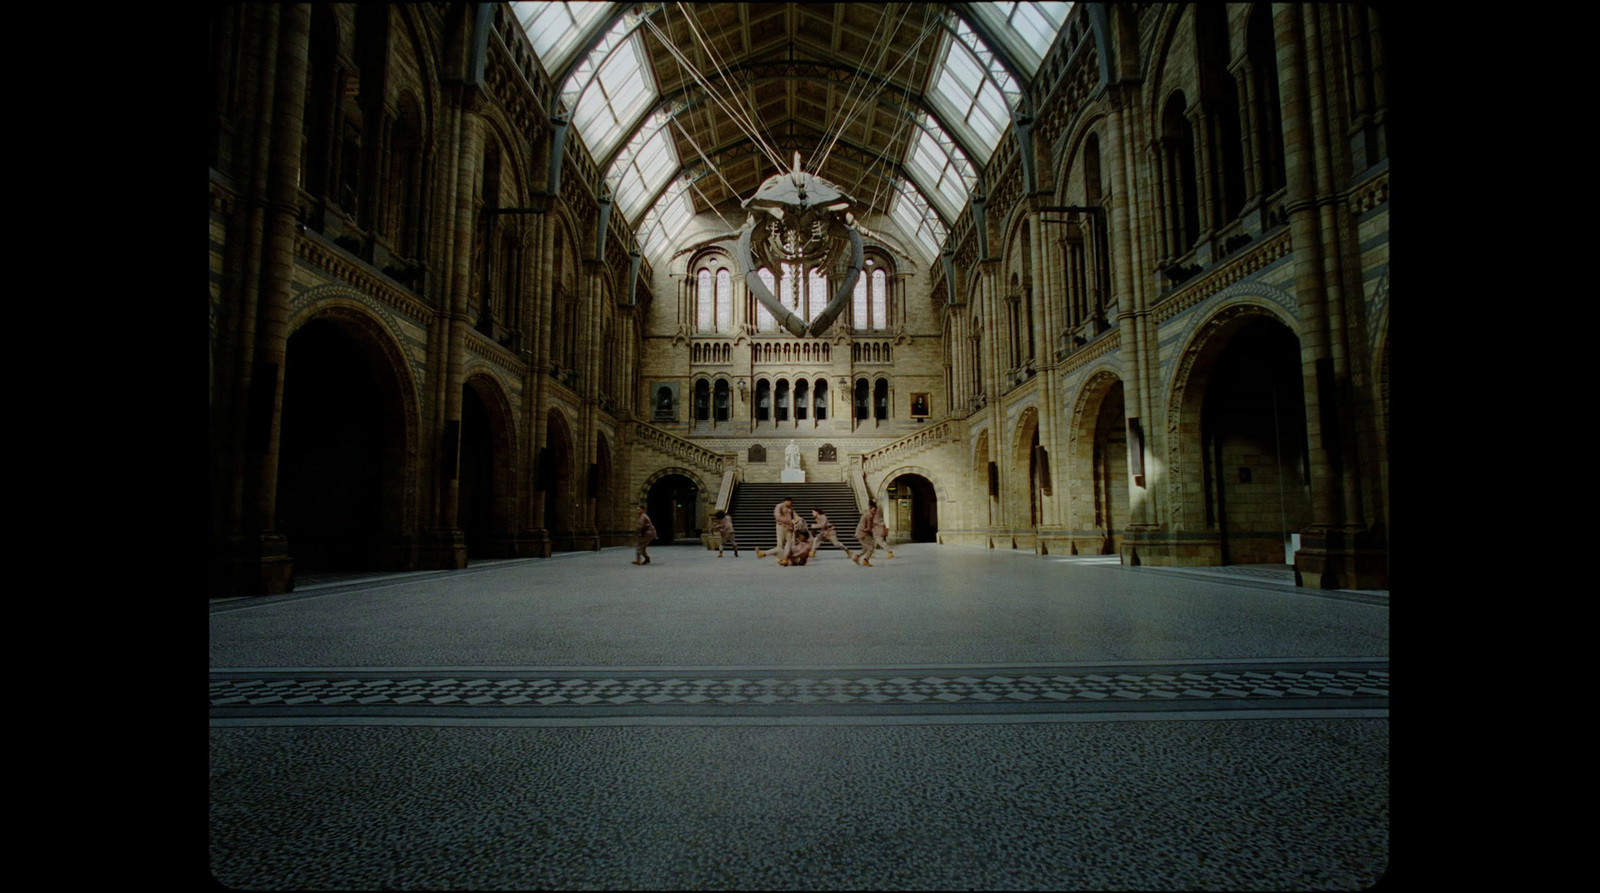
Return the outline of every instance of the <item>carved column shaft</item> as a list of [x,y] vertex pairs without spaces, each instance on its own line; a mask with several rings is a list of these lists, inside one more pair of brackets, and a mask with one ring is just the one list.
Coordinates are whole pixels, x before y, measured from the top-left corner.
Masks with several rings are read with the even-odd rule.
[[282,15],[273,117],[271,166],[262,255],[260,310],[256,355],[262,369],[270,366],[277,379],[272,385],[270,435],[265,450],[255,464],[256,476],[253,489],[254,530],[274,531],[282,400],[283,364],[288,336],[288,307],[293,278],[299,172],[310,24],[309,4],[287,5]]

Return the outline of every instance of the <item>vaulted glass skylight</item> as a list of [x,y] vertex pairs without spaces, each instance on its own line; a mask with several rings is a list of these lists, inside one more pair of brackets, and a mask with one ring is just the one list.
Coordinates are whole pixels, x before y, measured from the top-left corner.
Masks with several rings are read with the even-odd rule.
[[650,199],[681,166],[670,135],[671,109],[661,109],[639,128],[630,142],[618,155],[607,175],[617,205],[631,224],[645,209]]
[[930,115],[920,115],[919,122],[922,126],[913,142],[906,165],[922,192],[936,202],[944,220],[954,220],[963,209],[976,182],[976,171],[958,146]]
[[512,11],[529,39],[546,72],[558,74],[585,33],[609,11],[610,4],[602,2],[511,2]]
[[631,132],[637,118],[655,101],[659,92],[652,72],[644,63],[644,55],[636,32],[641,18],[632,12],[622,16],[589,53],[577,64],[562,91],[562,104],[572,114],[572,122],[578,129],[593,158],[599,160],[609,155],[624,135]]
[[946,36],[932,86],[928,92],[929,98],[943,119],[964,131],[970,144],[982,150],[980,162],[986,164],[1011,121],[1011,110],[1020,99],[1020,92],[1012,78],[966,22],[958,18],[954,22],[955,38]]
[[1064,24],[1074,4],[1070,2],[999,2],[973,4],[969,7],[997,40],[1001,42],[1013,61],[1021,67],[1023,76],[1030,78],[1035,74]]
[[642,253],[656,257],[672,247],[672,240],[669,236],[681,235],[694,216],[694,210],[689,195],[691,181],[690,177],[682,177],[673,183],[646,215],[635,230]]
[[890,216],[905,234],[913,238],[924,253],[924,261],[930,263],[936,258],[948,232],[938,216],[913,184],[903,179],[895,179],[896,195],[891,199]]

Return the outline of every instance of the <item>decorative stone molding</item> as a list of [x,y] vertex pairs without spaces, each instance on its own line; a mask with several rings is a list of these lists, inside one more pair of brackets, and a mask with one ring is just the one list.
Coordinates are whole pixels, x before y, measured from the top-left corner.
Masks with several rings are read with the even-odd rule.
[[426,303],[375,271],[366,263],[350,255],[342,249],[322,242],[307,233],[301,233],[296,240],[296,256],[307,265],[322,271],[332,278],[347,283],[359,292],[371,295],[413,320],[423,324],[433,316],[433,309]]
[[479,357],[488,362],[496,365],[520,379],[527,375],[527,366],[506,348],[491,341],[475,329],[467,329],[467,338],[468,348]]
[[1170,319],[1194,307],[1248,276],[1271,264],[1288,257],[1292,248],[1290,234],[1287,230],[1266,240],[1253,249],[1218,267],[1167,296],[1153,307],[1151,313],[1152,322],[1158,326]]
[[1389,191],[1389,172],[1386,170],[1357,187],[1350,194],[1348,207],[1352,214],[1359,215],[1387,202]]

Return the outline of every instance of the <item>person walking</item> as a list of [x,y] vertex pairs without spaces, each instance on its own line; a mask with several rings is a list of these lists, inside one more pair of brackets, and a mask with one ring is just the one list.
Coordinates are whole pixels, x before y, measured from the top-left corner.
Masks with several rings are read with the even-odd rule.
[[718,550],[717,557],[723,557],[723,547],[731,547],[735,556],[740,556],[736,540],[734,527],[731,518],[726,511],[720,509],[715,512],[713,528],[716,532],[718,540],[717,546]]
[[640,565],[652,563],[647,553],[647,548],[656,537],[657,533],[646,511],[645,505],[641,504],[637,507],[637,531],[635,544],[636,550],[636,558],[631,563],[635,565]]
[[[870,558],[880,548],[886,548],[887,528],[880,509],[875,499],[869,499],[869,506],[867,512],[863,514],[855,534],[862,545],[862,553],[852,558],[861,566],[871,567]],[[894,554],[890,550],[887,557],[892,558]]]
[[854,560],[854,555],[838,538],[836,528],[821,509],[811,509],[812,519],[811,528],[814,533],[812,541],[811,557],[815,557],[818,548],[827,541],[831,541],[834,545],[845,552],[848,557]]
[[[791,497],[785,497],[774,507],[774,512],[776,539],[776,545],[771,551],[780,555],[786,553],[788,546],[798,522],[803,523],[793,510]],[[764,557],[766,553],[758,548],[757,553],[758,558]]]

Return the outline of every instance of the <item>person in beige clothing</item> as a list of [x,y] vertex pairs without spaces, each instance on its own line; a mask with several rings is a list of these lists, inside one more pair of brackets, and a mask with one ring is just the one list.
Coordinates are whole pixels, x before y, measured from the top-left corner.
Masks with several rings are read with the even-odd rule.
[[717,553],[717,557],[723,557],[723,548],[727,547],[732,549],[736,558],[739,554],[732,518],[725,511],[720,509],[715,512],[713,527],[715,534]]
[[825,542],[830,541],[854,561],[855,556],[838,538],[836,529],[825,513],[818,509],[812,509],[812,518],[811,529],[813,533],[812,542],[811,556],[815,557],[817,550]]
[[[789,543],[797,526],[803,527],[804,523],[793,510],[791,497],[786,497],[774,507],[776,543],[771,552],[782,555],[787,553]],[[757,548],[757,559],[765,557],[766,552]]]
[[[862,544],[862,552],[852,559],[862,566],[871,567],[870,558],[880,548],[887,548],[887,527],[881,511],[875,499],[869,499],[869,508],[863,515],[856,531],[856,535]],[[893,553],[891,549],[887,553],[888,558],[894,558]]]
[[657,536],[657,532],[646,512],[646,508],[642,503],[638,508],[636,531],[636,557],[632,564],[639,565],[652,563],[647,551],[648,546]]

